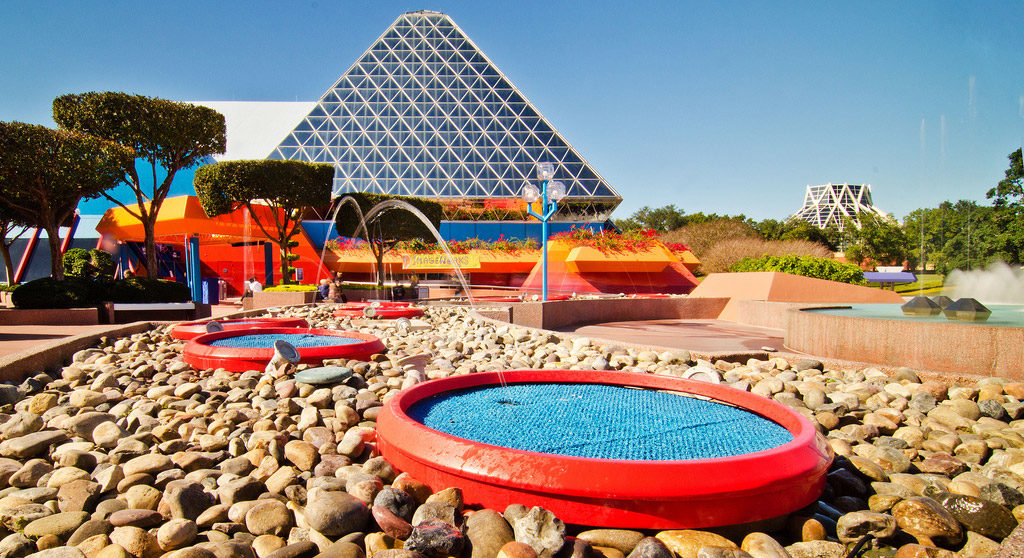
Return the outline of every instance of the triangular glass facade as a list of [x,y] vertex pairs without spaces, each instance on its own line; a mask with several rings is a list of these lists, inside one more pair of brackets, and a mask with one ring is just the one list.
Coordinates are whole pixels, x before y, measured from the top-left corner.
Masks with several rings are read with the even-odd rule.
[[555,164],[555,179],[564,182],[568,194],[564,201],[589,203],[609,212],[622,198],[560,135],[447,15],[422,10],[401,15],[322,97],[316,106],[268,157],[330,163],[335,165],[334,193],[358,191],[456,200],[519,199],[524,182],[535,181],[535,163],[545,161]]
[[808,186],[805,195],[804,206],[794,216],[820,228],[835,226],[841,231],[845,229],[845,218],[850,217],[858,228],[861,227],[860,214],[865,212],[877,215],[886,215],[872,204],[871,185],[833,184],[829,183],[825,185]]

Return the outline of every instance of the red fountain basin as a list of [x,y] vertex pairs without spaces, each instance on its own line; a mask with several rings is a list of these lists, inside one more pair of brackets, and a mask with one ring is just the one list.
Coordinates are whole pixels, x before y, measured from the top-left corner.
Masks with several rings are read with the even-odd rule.
[[295,335],[304,335],[345,338],[346,344],[305,347],[296,347],[300,358],[299,363],[314,365],[321,365],[323,360],[343,358],[358,360],[368,360],[371,355],[384,352],[385,348],[380,339],[372,335],[357,332],[310,328],[279,328],[271,327],[219,332],[203,334],[188,341],[183,350],[183,360],[197,370],[220,368],[234,372],[244,372],[250,370],[263,370],[274,355],[274,349],[272,343],[265,347],[227,347],[210,345],[215,341],[234,337],[264,335],[290,336]]
[[[452,486],[462,488],[467,503],[502,510],[514,503],[545,507],[567,523],[605,527],[662,529],[697,528],[740,524],[782,516],[810,504],[821,495],[833,453],[806,418],[777,402],[729,387],[666,376],[606,371],[567,371],[521,370],[456,376],[419,384],[392,397],[378,418],[377,441],[382,454],[399,469],[428,484],[435,491]],[[506,384],[547,384],[551,383],[622,386],[690,395],[744,410],[784,428],[792,437],[791,441],[765,450],[726,457],[677,460],[634,460],[589,458],[521,450],[476,442],[428,428],[407,414],[411,406],[433,397]]]
[[266,317],[264,318],[246,318],[222,320],[211,320],[185,322],[175,325],[170,333],[173,338],[180,340],[189,340],[207,333],[206,326],[210,321],[215,321],[222,326],[224,331],[233,331],[264,327],[291,327],[306,328],[308,324],[305,319],[299,318]]
[[[406,302],[378,302],[376,307],[374,307],[375,317],[386,319],[395,319],[403,317],[410,318],[421,316],[424,314],[423,310],[414,306],[410,303]],[[372,305],[368,302],[356,302],[352,303],[345,303],[337,306],[333,313],[334,317],[341,317],[358,318],[365,317],[365,312],[366,308]]]

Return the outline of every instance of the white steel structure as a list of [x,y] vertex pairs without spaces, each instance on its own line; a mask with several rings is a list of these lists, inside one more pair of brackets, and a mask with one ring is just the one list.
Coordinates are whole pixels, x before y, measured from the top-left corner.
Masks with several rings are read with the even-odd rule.
[[530,103],[446,14],[421,10],[401,15],[322,97],[316,105],[270,154],[270,158],[332,163],[335,167],[334,194],[356,191],[456,200],[518,199],[524,183],[529,180],[538,162],[553,162],[556,177],[566,185],[566,201],[578,211],[589,204],[592,214],[609,213],[622,198]]
[[867,185],[835,184],[830,183],[823,185],[807,186],[803,208],[794,216],[820,228],[835,226],[840,230],[844,229],[844,221],[846,217],[850,217],[859,229],[861,224],[859,215],[865,212],[883,216],[887,215],[872,205],[871,186]]

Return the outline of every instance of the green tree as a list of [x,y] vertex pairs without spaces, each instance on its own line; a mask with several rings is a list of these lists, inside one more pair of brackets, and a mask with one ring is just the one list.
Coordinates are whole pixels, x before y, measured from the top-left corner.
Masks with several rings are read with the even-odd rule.
[[115,266],[112,256],[108,252],[98,249],[89,250],[78,248],[73,248],[66,251],[63,256],[63,264],[66,276],[98,279],[106,281],[113,278]]
[[[223,153],[226,146],[224,117],[210,108],[138,95],[115,92],[90,92],[60,96],[53,101],[53,118],[61,128],[77,131],[116,142],[133,150],[137,157],[149,165],[152,179],[141,180],[134,160],[128,162],[122,170],[123,179],[132,189],[136,198],[131,207],[107,193],[102,194],[142,223],[145,236],[146,265],[149,276],[155,278],[158,273],[155,226],[161,206],[168,194],[177,171],[194,166],[213,154]],[[158,167],[166,173],[161,181],[158,177]]]
[[642,207],[627,219],[617,221],[615,225],[623,231],[644,228],[651,229],[661,233],[675,230],[687,224],[687,219],[684,212],[676,208],[674,204],[652,209],[647,206]]
[[[241,207],[246,207],[264,235],[280,247],[282,283],[291,283],[291,263],[297,256],[291,254],[292,240],[299,232],[303,207],[324,207],[329,204],[334,171],[333,165],[286,160],[244,160],[222,162],[201,167],[195,172],[194,185],[204,211],[210,216],[230,213]],[[255,202],[271,208],[272,223],[267,223],[252,209]]]
[[1010,166],[1005,172],[1005,177],[993,188],[986,193],[986,199],[993,199],[993,204],[997,207],[1012,205],[1020,205],[1024,199],[1024,159],[1020,148],[1008,155]]
[[885,265],[898,265],[908,258],[908,240],[903,228],[896,220],[886,216],[881,216],[868,213],[860,214],[861,227],[857,228],[852,219],[847,218],[845,226],[845,253],[848,260],[858,263],[868,262]]
[[6,207],[5,211],[21,222],[44,229],[47,233],[51,259],[51,273],[54,280],[63,280],[64,272],[59,243],[59,227],[70,223],[80,199],[96,197],[122,181],[124,167],[134,159],[132,150],[109,141],[66,130],[54,130],[40,126],[14,122],[0,123],[0,202]]
[[[14,270],[13,261],[10,253],[10,249],[14,242],[22,236],[28,229],[27,223],[19,219],[17,214],[6,204],[0,198],[0,256],[4,260],[6,283],[11,284],[14,274]],[[0,193],[6,190],[0,182]]]
[[[364,217],[369,215],[375,206],[384,202],[395,200],[407,203],[423,214],[435,229],[439,228],[443,213],[442,204],[421,198],[365,193],[350,193],[335,201],[342,204],[337,213],[335,224],[337,232],[342,236],[366,238],[376,261],[377,281],[378,287],[382,287],[384,280],[383,256],[399,242],[416,239],[433,239],[433,232],[418,218],[401,209],[389,209],[375,215],[362,227]],[[353,204],[359,205],[357,210]]]

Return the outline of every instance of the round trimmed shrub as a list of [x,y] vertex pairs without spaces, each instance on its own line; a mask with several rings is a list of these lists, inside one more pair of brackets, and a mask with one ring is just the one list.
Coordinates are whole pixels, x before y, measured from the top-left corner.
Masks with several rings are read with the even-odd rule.
[[27,282],[18,286],[11,295],[12,302],[16,308],[27,309],[56,308],[79,308],[96,306],[103,301],[105,292],[102,286],[90,279],[79,277],[67,277],[62,281],[57,281],[52,278],[48,277]]

